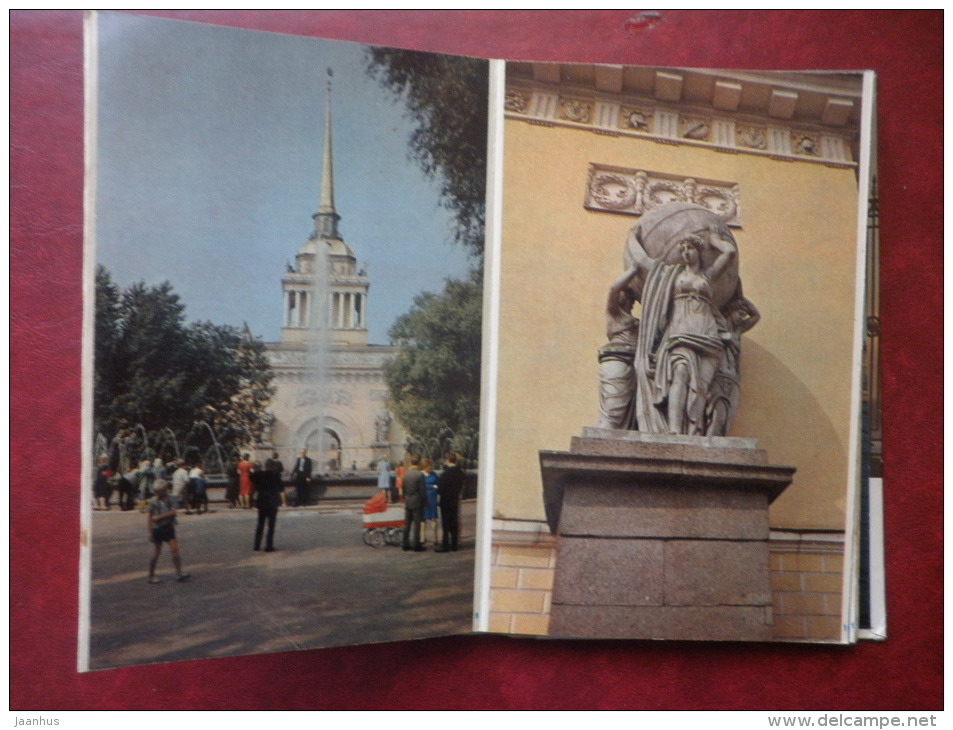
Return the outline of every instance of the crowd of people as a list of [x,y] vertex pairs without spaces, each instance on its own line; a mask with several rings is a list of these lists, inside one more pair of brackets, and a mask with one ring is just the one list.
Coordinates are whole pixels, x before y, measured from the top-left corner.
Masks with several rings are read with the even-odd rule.
[[[431,460],[414,455],[408,456],[406,468],[403,461],[393,467],[383,458],[378,464],[378,487],[383,497],[393,503],[404,503],[404,524],[402,546],[405,551],[421,552],[427,549],[428,535],[432,535],[430,542],[436,552],[456,551],[459,547],[459,510],[465,484],[465,474],[460,464],[461,457],[453,451],[445,455],[442,471],[437,473]],[[438,523],[442,537],[438,543]]]
[[196,464],[188,465],[182,460],[176,460],[166,463],[160,458],[142,460],[138,465],[125,471],[110,469],[107,457],[101,457],[97,466],[93,485],[95,504],[94,509],[111,510],[112,495],[117,494],[119,509],[125,511],[137,509],[141,512],[146,512],[148,502],[154,494],[157,485],[171,486],[171,491],[188,514],[194,512],[200,513],[208,511],[207,480],[201,467]]
[[[107,457],[101,457],[96,466],[93,485],[95,510],[111,510],[112,495],[118,493],[118,507],[125,511],[138,510],[147,515],[147,533],[154,550],[149,563],[148,583],[160,583],[155,572],[163,544],[168,543],[178,582],[189,581],[190,575],[183,572],[175,530],[177,512],[181,508],[187,515],[209,512],[208,483],[201,467],[178,459],[166,463],[160,458],[143,460],[135,467],[124,471],[111,469]],[[449,452],[445,457],[442,470],[437,474],[431,460],[413,455],[392,467],[384,458],[378,462],[378,486],[383,500],[404,506],[403,550],[421,552],[431,543],[437,553],[455,551],[459,549],[459,509],[466,479],[457,453]],[[230,508],[247,509],[258,508],[253,550],[275,551],[274,536],[279,507],[288,506],[283,476],[285,467],[275,451],[263,464],[252,462],[248,453],[244,453],[231,471],[226,499]],[[307,506],[314,477],[314,463],[305,449],[301,451],[288,476],[294,487],[293,506]]]

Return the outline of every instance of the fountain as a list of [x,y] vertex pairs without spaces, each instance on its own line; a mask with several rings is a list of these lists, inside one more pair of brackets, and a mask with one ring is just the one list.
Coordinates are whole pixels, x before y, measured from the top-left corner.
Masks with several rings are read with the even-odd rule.
[[204,421],[196,421],[181,442],[171,428],[164,427],[151,435],[154,445],[150,445],[149,433],[141,423],[130,429],[122,429],[109,440],[103,433],[97,433],[94,438],[93,463],[103,457],[107,459],[111,471],[125,474],[134,469],[141,461],[159,458],[164,463],[181,459],[191,464],[197,464],[205,471],[208,481],[219,482],[227,480],[227,460],[223,448],[210,424]]
[[[225,456],[214,431],[206,421],[196,421],[183,441],[182,458],[188,463],[197,463],[206,474],[206,479],[210,482],[216,482],[227,481],[227,472]],[[198,445],[189,445],[189,441],[193,436],[197,436],[197,430],[201,433],[201,428],[205,428],[205,433],[211,440],[211,445],[203,450],[204,444]]]
[[405,446],[405,451],[416,454],[429,459],[436,465],[442,464],[445,454],[450,451],[454,451],[464,458],[466,464],[471,468],[475,468],[478,457],[478,435],[458,435],[449,427],[444,427],[432,435],[409,434]]
[[163,427],[156,436],[155,456],[162,459],[163,463],[167,463],[174,460],[180,460],[182,456],[179,444],[172,429],[168,427]]
[[106,458],[112,471],[126,473],[135,467],[144,458],[154,458],[154,452],[150,449],[148,433],[142,424],[138,423],[130,429],[122,429],[109,440],[101,433],[97,433],[94,439],[94,445],[93,462],[95,463],[102,457]]

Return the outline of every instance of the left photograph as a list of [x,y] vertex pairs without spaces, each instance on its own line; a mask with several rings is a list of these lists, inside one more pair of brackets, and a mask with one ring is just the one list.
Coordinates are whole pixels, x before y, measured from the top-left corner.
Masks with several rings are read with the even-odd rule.
[[86,299],[84,357],[84,482],[79,651],[79,670],[432,637],[472,631],[478,477],[488,61],[151,18],[122,12],[87,15]]

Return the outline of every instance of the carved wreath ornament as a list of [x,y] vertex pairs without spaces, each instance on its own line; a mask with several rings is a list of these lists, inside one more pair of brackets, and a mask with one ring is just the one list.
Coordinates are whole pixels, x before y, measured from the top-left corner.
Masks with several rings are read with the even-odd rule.
[[735,183],[707,180],[699,181],[695,179],[641,170],[628,170],[591,164],[584,208],[633,215],[641,215],[657,207],[673,202],[688,202],[703,206],[717,214],[730,225],[740,225],[739,190]]
[[594,175],[590,188],[592,198],[602,207],[612,210],[623,210],[633,205],[637,198],[637,191],[634,181],[622,175],[610,174]]

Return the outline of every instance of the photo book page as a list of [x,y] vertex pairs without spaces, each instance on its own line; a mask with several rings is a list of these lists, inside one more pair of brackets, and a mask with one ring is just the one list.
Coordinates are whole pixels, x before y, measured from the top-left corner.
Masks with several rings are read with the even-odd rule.
[[86,220],[82,541],[79,670],[490,632],[529,637],[836,643],[885,637],[881,517],[874,74],[860,71],[770,72],[517,62],[453,56],[107,12],[90,12],[86,21]]

